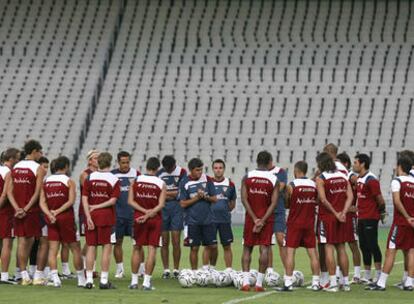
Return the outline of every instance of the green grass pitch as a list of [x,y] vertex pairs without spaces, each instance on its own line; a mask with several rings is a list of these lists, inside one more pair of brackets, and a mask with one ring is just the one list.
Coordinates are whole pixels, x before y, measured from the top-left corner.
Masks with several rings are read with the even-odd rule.
[[[61,304],[92,303],[102,304],[107,303],[169,303],[173,304],[200,303],[212,303],[217,304],[229,302],[234,303],[292,303],[296,304],[305,303],[356,303],[360,304],[367,303],[414,303],[414,293],[401,291],[392,285],[400,280],[403,269],[401,253],[397,258],[397,262],[389,279],[387,291],[383,292],[369,292],[364,290],[362,286],[352,285],[352,291],[348,293],[341,292],[334,294],[322,292],[313,292],[302,288],[290,293],[277,293],[269,289],[264,293],[243,293],[232,287],[223,288],[205,287],[181,288],[176,280],[161,280],[162,266],[159,253],[153,281],[153,285],[157,289],[149,293],[141,290],[127,290],[130,281],[129,262],[131,243],[127,238],[124,244],[124,249],[126,273],[126,278],[117,281],[113,276],[115,265],[114,261],[111,262],[111,269],[110,280],[117,286],[117,290],[100,290],[96,288],[92,290],[80,289],[76,287],[76,280],[63,280],[63,287],[59,289],[48,287],[30,286],[26,287],[20,286],[0,285],[0,303],[23,303],[27,304],[42,303],[57,303]],[[295,268],[304,272],[306,282],[310,280],[310,269],[307,255],[303,249],[298,249]],[[235,241],[233,245],[234,257],[234,269],[240,269],[242,227],[234,227]],[[380,236],[381,247],[384,252],[388,229],[380,229]],[[188,254],[189,248],[183,248],[182,268],[189,268]],[[279,260],[275,252],[276,271],[283,274]],[[218,269],[223,270],[222,252],[220,248],[219,254]],[[257,251],[255,249],[252,267],[257,269]],[[351,261],[350,272],[354,269]],[[12,272],[15,267],[11,267]]]

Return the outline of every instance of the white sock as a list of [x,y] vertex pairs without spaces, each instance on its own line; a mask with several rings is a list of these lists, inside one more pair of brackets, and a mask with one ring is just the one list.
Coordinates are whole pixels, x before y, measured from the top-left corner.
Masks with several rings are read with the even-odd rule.
[[145,272],[145,263],[144,262],[140,264],[138,273],[140,274],[144,274]]
[[36,270],[34,274],[34,277],[32,277],[36,280],[37,279],[43,279],[44,275],[43,271],[37,270]]
[[49,276],[50,272],[50,267],[48,266],[46,266],[43,272],[44,273],[44,277],[47,278]]
[[377,285],[381,287],[385,288],[388,276],[388,274],[387,274],[383,272],[382,272],[377,282]]
[[342,273],[339,266],[336,266],[336,276],[339,278],[342,274]]
[[69,275],[71,272],[69,267],[69,263],[62,263],[62,273],[65,275]]
[[225,272],[231,272],[233,270],[232,267],[229,267],[225,269]]
[[26,271],[21,271],[21,276],[23,280],[30,280],[30,278],[29,273],[25,270]]
[[9,276],[8,272],[1,272],[1,278],[0,280],[3,281],[7,281],[9,280]]
[[406,271],[403,272],[402,282],[404,283],[408,276],[408,272]]
[[29,268],[29,275],[33,277],[36,271],[36,265],[30,265]]
[[249,272],[243,272],[243,286],[248,286],[250,285],[249,278]]
[[268,267],[266,270],[266,273],[273,273],[274,271],[272,267]]
[[358,280],[361,276],[361,267],[359,266],[354,266],[354,277],[358,278]]
[[124,272],[124,266],[122,262],[121,263],[117,263],[116,266],[116,272],[119,273]]
[[320,279],[321,286],[322,285],[327,285],[325,284],[329,283],[329,277],[328,272],[321,272]]
[[379,281],[378,280],[380,276],[382,271],[380,270],[376,270],[376,277],[375,281]]
[[102,284],[106,284],[108,283],[108,279],[109,275],[108,272],[106,272],[102,271],[100,277],[100,281]]
[[164,273],[170,273],[170,269],[164,269]]
[[146,287],[150,287],[151,285],[151,275],[149,275],[145,274],[144,277],[143,286]]
[[179,273],[179,270],[177,269],[173,269],[173,273]]
[[138,273],[132,273],[131,276],[131,285],[138,285]]
[[[76,271],[78,280],[78,286],[84,286],[86,284],[86,280],[84,271],[82,270],[78,271]],[[92,275],[92,281],[93,279],[93,273]]]
[[291,286],[293,283],[293,276],[289,276],[285,275],[284,278],[284,285],[287,287]]
[[209,265],[203,265],[202,268],[204,271],[208,271],[209,269]]
[[320,277],[317,275],[313,275],[312,278],[312,285],[319,285],[320,283]]
[[347,276],[343,276],[343,280],[342,278],[343,282],[343,285],[349,285],[349,277]]
[[331,277],[330,275],[330,286],[333,287],[337,286],[337,282],[336,275],[332,275]]
[[258,287],[262,287],[263,285],[264,273],[260,273],[260,271],[257,276],[256,285]]
[[404,283],[404,286],[407,287],[413,286],[413,278],[409,276],[408,275]]
[[371,270],[365,270],[364,275],[365,279],[367,280],[371,280]]
[[61,282],[59,278],[57,269],[53,269],[55,270],[51,270],[50,275],[51,273],[51,278],[55,284],[60,284]]
[[89,283],[93,283],[93,271],[86,271],[86,282]]

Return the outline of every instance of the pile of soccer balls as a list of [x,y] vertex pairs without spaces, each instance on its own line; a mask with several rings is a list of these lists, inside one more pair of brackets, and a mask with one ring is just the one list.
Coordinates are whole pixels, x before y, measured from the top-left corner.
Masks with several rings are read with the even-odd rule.
[[[241,289],[243,282],[243,272],[234,270],[226,271],[218,271],[214,269],[206,270],[196,270],[184,269],[179,273],[178,281],[181,286],[185,288],[189,288],[195,286],[205,287],[207,286],[224,287],[233,286],[237,289]],[[266,273],[264,281],[267,287],[275,287],[283,285],[283,280],[277,272],[272,271]],[[295,287],[300,287],[304,285],[304,276],[302,272],[295,270],[293,274]],[[257,270],[252,269],[249,273],[249,280],[250,286],[255,286],[258,273]]]

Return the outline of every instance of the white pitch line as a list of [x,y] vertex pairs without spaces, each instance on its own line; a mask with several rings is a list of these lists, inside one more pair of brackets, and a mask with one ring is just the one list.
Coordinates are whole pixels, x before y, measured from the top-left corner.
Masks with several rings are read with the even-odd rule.
[[[226,302],[221,303],[223,304],[235,304],[247,301],[254,300],[259,298],[266,297],[272,294],[279,293],[276,291],[269,291],[271,292],[266,292],[258,294],[253,296],[241,298],[234,299]],[[395,262],[394,265],[402,264],[405,262],[403,261],[397,261],[399,262]],[[311,283],[311,281],[306,283],[304,284],[307,285]],[[354,272],[350,272],[350,274],[354,274]]]
[[266,292],[257,294],[253,296],[243,298],[239,298],[228,301],[223,303],[224,304],[234,304],[246,301],[253,300],[264,297],[268,296],[272,294],[277,293],[276,291],[269,291],[271,292]]

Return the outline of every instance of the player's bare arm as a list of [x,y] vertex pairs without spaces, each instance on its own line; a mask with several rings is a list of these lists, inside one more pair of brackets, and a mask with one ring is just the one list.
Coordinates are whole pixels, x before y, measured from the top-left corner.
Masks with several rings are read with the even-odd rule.
[[345,219],[346,214],[351,206],[354,198],[353,195],[352,188],[350,183],[348,180],[347,185],[347,193],[346,191],[347,198],[344,207],[343,212],[342,210],[342,215],[344,218]]
[[146,214],[151,211],[147,209],[146,209],[141,206],[135,201],[133,191],[133,187],[131,186],[128,193],[128,205],[129,205],[134,209],[145,214]]
[[[10,176],[6,182],[7,186],[7,196],[10,203],[14,209],[15,211],[15,217],[20,218],[24,213],[23,209],[19,207],[15,199],[13,194],[14,184],[13,184],[11,176]],[[9,177],[9,174],[8,175]]]
[[47,172],[42,168],[44,167],[39,166],[39,167],[37,170],[36,182],[36,186],[35,191],[31,198],[29,202],[23,209],[26,213],[38,202],[41,190],[43,185],[43,181],[45,176]]
[[323,180],[319,177],[317,177],[316,180],[317,189],[319,198],[319,201],[333,214],[339,219],[340,217],[340,213],[335,210],[327,199],[326,197]]
[[89,230],[93,230],[95,226],[94,225],[93,220],[92,220],[89,208],[88,196],[86,196],[82,195],[82,203],[84,210],[87,221],[87,225]]
[[75,183],[71,178],[68,182],[69,194],[68,201],[65,203],[59,208],[55,210],[52,210],[51,212],[55,217],[59,214],[65,211],[73,206],[75,202],[76,196],[76,187]]
[[293,188],[289,185],[288,184],[286,188],[285,199],[285,208],[289,209],[290,207],[290,201],[293,190]]
[[241,189],[241,200],[244,207],[249,216],[255,221],[258,219],[257,217],[252,210],[250,205],[247,199],[247,190],[245,186],[244,181],[243,181]]
[[7,179],[10,179],[10,172],[6,174],[5,181],[4,185],[3,190],[0,196],[0,208],[2,208],[6,201],[7,197],[7,191],[8,183]]
[[41,189],[39,204],[40,207],[43,213],[47,216],[51,223],[54,223],[56,220],[55,216],[52,214],[47,204],[46,200],[46,196],[43,189]]
[[414,217],[412,217],[408,214],[401,201],[400,196],[400,192],[393,192],[392,195],[394,205],[397,210],[402,214],[404,218],[406,218],[409,223],[413,228],[414,226]]

